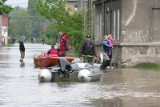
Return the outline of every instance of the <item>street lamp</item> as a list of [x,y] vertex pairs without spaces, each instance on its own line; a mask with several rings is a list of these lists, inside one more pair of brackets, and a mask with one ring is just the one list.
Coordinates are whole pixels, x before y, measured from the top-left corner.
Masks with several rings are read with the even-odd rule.
[[78,9],[77,5],[75,5],[74,10],[75,11],[79,10]]

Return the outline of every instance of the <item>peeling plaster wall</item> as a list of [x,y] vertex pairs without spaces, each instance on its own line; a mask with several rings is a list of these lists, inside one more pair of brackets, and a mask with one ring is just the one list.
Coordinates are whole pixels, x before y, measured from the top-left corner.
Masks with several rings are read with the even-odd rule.
[[[113,63],[117,63],[120,65],[124,65],[131,66],[141,62],[153,62],[160,63],[160,0],[115,0],[121,2],[121,3],[117,4],[121,6],[120,11],[120,38],[118,41],[116,39],[115,44],[113,50],[113,54],[112,61]],[[114,0],[106,0],[105,5],[109,5],[111,1],[112,2],[112,6],[116,5],[114,1]],[[104,20],[105,27],[107,25],[109,24],[106,24],[106,20]],[[113,23],[110,24],[113,25]]]
[[123,51],[122,58],[123,60],[121,64],[123,64],[127,66],[132,66],[138,63],[145,62],[160,63],[160,47],[158,46],[149,46],[145,45],[147,46],[127,46],[122,48],[122,53]]
[[[121,64],[124,64],[128,66],[132,66],[138,63],[143,62],[153,62],[160,63],[160,36],[155,38],[154,40],[153,29],[155,29],[153,26],[153,21],[156,20],[158,23],[160,20],[157,16],[157,19],[153,19],[154,18],[153,13],[153,9],[156,8],[160,8],[160,0],[122,0],[122,26],[121,24],[122,30],[122,35],[121,42],[119,47],[121,47]],[[159,13],[156,13],[156,15],[158,15],[160,15]],[[157,28],[160,26],[156,26]]]
[[122,40],[122,42],[132,42],[137,43],[146,42],[150,42],[150,36],[151,30],[150,32],[152,17],[152,11],[153,3],[151,3],[155,0],[123,0],[122,7],[122,31],[125,32],[125,35],[123,35]]

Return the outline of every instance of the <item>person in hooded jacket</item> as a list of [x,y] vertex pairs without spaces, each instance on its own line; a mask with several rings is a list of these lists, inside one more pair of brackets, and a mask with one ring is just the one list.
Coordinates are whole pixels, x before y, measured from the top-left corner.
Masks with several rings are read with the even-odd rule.
[[63,35],[62,31],[59,35],[60,35],[60,51],[62,52],[62,56],[66,56],[66,51],[70,50],[69,49],[68,36],[65,32]]

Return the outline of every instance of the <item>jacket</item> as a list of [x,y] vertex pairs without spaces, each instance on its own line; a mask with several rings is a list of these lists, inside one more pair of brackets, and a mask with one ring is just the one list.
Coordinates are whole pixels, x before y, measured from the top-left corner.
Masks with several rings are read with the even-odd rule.
[[86,41],[81,45],[79,57],[82,57],[82,55],[86,55],[97,56],[94,43],[91,41],[88,43]]
[[107,40],[103,40],[103,47],[104,51],[107,51],[112,50],[112,47]]
[[68,38],[67,34],[63,34],[62,36],[61,34],[60,41],[60,51],[69,50]]
[[20,42],[19,49],[20,51],[25,52],[25,48],[23,42]]

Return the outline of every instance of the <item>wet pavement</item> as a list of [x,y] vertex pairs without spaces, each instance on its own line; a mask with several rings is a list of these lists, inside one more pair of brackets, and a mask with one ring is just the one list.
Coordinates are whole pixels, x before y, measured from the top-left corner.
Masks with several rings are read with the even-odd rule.
[[23,63],[19,62],[20,55],[18,47],[18,44],[8,47],[0,47],[0,107],[160,107],[160,72],[154,71],[143,70],[130,68],[122,69],[112,69],[102,72],[102,76],[100,80],[101,81],[85,83],[77,82],[67,82],[43,83],[39,83],[38,78],[38,74],[40,70],[39,68],[34,68],[33,58],[35,54],[40,54],[40,53],[48,50],[51,47],[47,45],[35,44],[25,44],[26,50],[26,55]]

